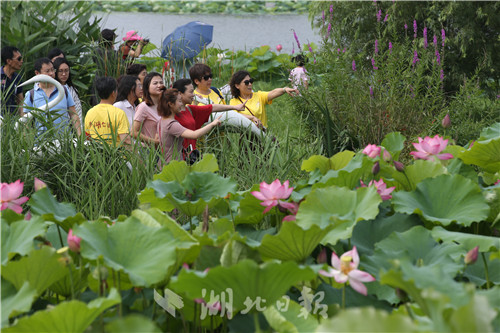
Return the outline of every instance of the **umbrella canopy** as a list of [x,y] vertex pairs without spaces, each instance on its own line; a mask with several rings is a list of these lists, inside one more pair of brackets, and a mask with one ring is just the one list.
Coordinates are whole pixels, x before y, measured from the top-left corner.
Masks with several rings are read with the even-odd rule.
[[194,58],[205,47],[212,41],[213,31],[213,26],[199,21],[194,21],[178,27],[170,34],[165,38],[162,44],[162,52],[161,57],[165,58],[169,57],[178,61]]

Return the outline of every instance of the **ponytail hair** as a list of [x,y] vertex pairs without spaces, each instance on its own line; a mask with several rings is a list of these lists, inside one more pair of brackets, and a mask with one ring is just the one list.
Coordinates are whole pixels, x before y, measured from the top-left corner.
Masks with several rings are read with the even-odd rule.
[[162,92],[162,93],[160,97],[159,104],[157,107],[157,109],[159,116],[164,117],[168,117],[174,114],[173,108],[172,105],[175,105],[176,102],[179,94],[179,91],[176,89],[167,89]]

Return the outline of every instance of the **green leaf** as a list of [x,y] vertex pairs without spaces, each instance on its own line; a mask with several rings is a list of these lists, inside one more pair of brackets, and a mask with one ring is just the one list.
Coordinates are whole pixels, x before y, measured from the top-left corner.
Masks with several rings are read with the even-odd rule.
[[3,329],[6,325],[7,326],[9,318],[15,315],[29,311],[34,300],[36,296],[36,290],[30,287],[29,282],[25,281],[18,292],[13,285],[6,281],[2,279],[1,286],[2,296],[1,302],[2,306],[1,313],[1,325]]
[[177,181],[175,182],[181,183],[189,172],[189,168],[185,161],[173,161],[165,166],[159,174],[155,174],[153,177],[154,180],[161,180],[167,183],[173,181]]
[[264,215],[263,212],[265,208],[264,206],[260,205],[261,201],[254,197],[251,193],[253,191],[258,191],[260,186],[256,184],[249,190],[244,193],[242,198],[239,203],[239,207],[238,214],[234,218],[236,225],[243,224],[256,224],[263,220]]
[[449,323],[454,332],[475,332],[479,333],[484,332],[493,332],[494,330],[492,324],[493,319],[499,314],[490,306],[488,300],[485,296],[473,295],[470,302],[466,305],[454,311],[449,319]]
[[109,228],[105,223],[95,222],[86,222],[74,229],[73,233],[81,238],[81,254],[85,259],[96,260],[100,257],[104,257],[104,263],[111,268],[118,271],[123,270],[129,277],[134,286],[150,286],[161,281],[166,277],[168,268],[176,262],[176,247],[180,244],[167,228],[157,228],[147,227],[134,218],[129,218],[125,222],[117,223]]
[[325,187],[335,185],[341,187],[343,186],[352,189],[359,185],[360,179],[365,179],[369,175],[371,175],[371,170],[373,166],[373,161],[367,158],[366,159],[364,154],[359,154],[352,158],[346,166],[341,169],[337,170],[331,170],[326,173],[317,184],[314,184],[314,187]]
[[401,151],[403,150],[406,137],[404,136],[399,132],[391,132],[386,135],[381,144],[381,146],[385,147],[393,156],[394,159],[397,160]]
[[350,237],[355,223],[361,220],[370,220],[375,218],[379,213],[378,205],[382,201],[374,187],[366,187],[355,190],[350,190],[342,187],[331,186],[331,187],[315,189],[309,194],[301,204],[298,212],[296,216],[296,223],[306,230],[317,224],[321,229],[325,229],[332,224],[334,227],[325,237],[322,242],[334,244],[340,239],[346,239]]
[[197,162],[190,167],[192,172],[217,172],[219,169],[218,163],[216,157],[212,154],[203,154],[203,159]]
[[492,140],[482,141],[476,141],[472,147],[461,154],[457,156],[465,162],[463,163],[476,165],[484,169],[485,171],[493,173],[500,171],[500,138],[490,139]]
[[491,126],[482,130],[480,134],[480,138],[479,141],[485,141],[495,139],[500,137],[500,122],[497,122]]
[[[141,204],[141,207],[156,208],[160,210],[170,212],[176,207],[166,199],[161,199],[161,200],[156,197],[155,190],[152,188],[146,188],[139,193],[138,198]],[[149,182],[147,186],[152,186]]]
[[69,271],[59,259],[60,257],[52,247],[45,246],[38,250],[34,250],[26,257],[24,257],[17,261],[12,261],[2,268],[1,274],[3,278],[12,283],[18,290],[21,288],[25,281],[28,281],[31,287],[37,290],[37,295],[41,295],[50,285],[67,275]]
[[475,246],[479,246],[479,252],[487,252],[496,251],[500,250],[500,240],[498,237],[494,237],[458,232],[449,231],[441,227],[434,227],[431,232],[432,237],[437,241],[441,241],[444,243],[457,243],[461,245],[467,251],[472,250]]
[[415,190],[417,184],[423,180],[427,178],[432,178],[447,173],[446,169],[441,163],[425,160],[416,160],[413,164],[406,166],[404,170],[404,173],[395,171],[393,174],[393,178],[401,184],[396,184],[398,190],[403,188],[409,191],[411,190]]
[[338,170],[342,169],[347,166],[355,154],[354,152],[346,150],[338,153],[333,156],[329,158],[321,155],[314,155],[307,159],[302,162],[301,170],[309,172],[313,171],[318,168],[323,175],[329,170]]
[[5,329],[5,332],[49,332],[53,333],[84,332],[100,314],[109,308],[121,302],[119,293],[113,288],[110,292],[107,298],[98,298],[93,300],[87,304],[77,300],[63,302],[51,309],[37,312],[29,317],[24,317],[19,320],[16,325]]
[[160,333],[161,331],[153,321],[148,318],[138,314],[132,314],[125,317],[114,320],[107,324],[106,324],[104,332],[109,333],[119,333],[123,332],[134,333],[142,333],[146,332],[151,333]]
[[424,180],[418,184],[416,190],[411,192],[405,192],[401,191],[394,193],[392,201],[395,211],[408,214],[416,213],[420,215],[425,219],[431,222],[436,222],[446,226],[453,222],[461,225],[468,226],[473,222],[478,222],[486,218],[489,212],[489,207],[484,198],[478,185],[470,180],[460,175],[442,175],[435,178],[429,178]]
[[317,332],[414,332],[419,331],[414,323],[409,316],[396,313],[390,313],[386,311],[376,309],[372,307],[367,307],[363,308],[353,308],[342,311],[336,316],[323,322],[317,329]]
[[283,222],[280,230],[277,235],[265,235],[262,240],[261,244],[258,248],[261,255],[266,258],[278,259],[284,261],[290,261],[303,262],[312,252],[328,232],[334,228],[334,225],[329,225],[323,229],[316,225],[311,225],[306,231],[295,223],[290,221],[291,222]]
[[[248,309],[244,302],[248,297],[253,301],[259,298],[266,301],[265,304],[272,304],[282,297],[291,286],[301,281],[313,279],[316,275],[313,270],[308,267],[299,266],[295,263],[291,262],[282,263],[274,261],[265,263],[260,265],[249,259],[241,261],[236,265],[229,267],[220,266],[210,269],[207,274],[191,271],[181,270],[177,278],[173,278],[171,285],[175,292],[185,292],[190,299],[203,298],[202,289],[205,289],[206,293],[204,298],[206,302],[210,301],[210,293],[213,291],[215,295],[220,295],[224,292],[227,301],[228,294],[227,290],[231,290],[233,298],[232,311],[233,316],[237,311]],[[256,310],[253,306],[252,313]]]
[[28,204],[31,208],[32,213],[43,216],[42,217],[46,220],[61,222],[65,220],[66,218],[75,216],[77,213],[73,205],[68,203],[59,203],[56,199],[51,193],[47,186],[37,191],[33,194],[28,202]]
[[42,235],[46,232],[46,227],[43,221],[40,217],[35,216],[29,221],[24,220],[15,222],[9,226],[5,221],[1,220],[1,264],[4,265],[16,254],[23,256],[29,253],[33,248],[33,239],[38,236]]
[[289,301],[288,307],[278,310],[276,305],[268,306],[263,313],[270,326],[277,332],[284,333],[314,332],[318,325],[318,322],[313,314],[309,314],[304,318],[303,312],[306,309],[293,301]]

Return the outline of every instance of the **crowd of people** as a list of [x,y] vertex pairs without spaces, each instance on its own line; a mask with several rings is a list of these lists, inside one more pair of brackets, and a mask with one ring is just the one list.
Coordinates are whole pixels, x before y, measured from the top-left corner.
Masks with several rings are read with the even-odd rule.
[[[250,129],[257,136],[265,135],[267,124],[266,106],[282,94],[299,95],[297,79],[307,86],[305,70],[295,70],[290,78],[293,88],[285,87],[267,91],[253,91],[254,80],[248,71],[236,71],[229,82],[231,98],[228,104],[220,90],[212,86],[212,69],[203,63],[194,64],[189,70],[189,78],[182,78],[174,82],[171,88],[166,88],[161,73],[148,72],[146,65],[133,62],[141,53],[148,41],[138,35],[136,31],[129,31],[123,39],[124,43],[115,52],[113,43],[116,36],[113,30],[105,29],[101,32],[104,47],[97,49],[96,63],[98,71],[93,87],[96,98],[92,108],[84,112],[77,90],[72,81],[71,66],[62,50],[54,48],[43,58],[37,59],[34,63],[35,76],[43,74],[57,81],[43,79],[24,95],[22,88],[18,87],[21,83],[19,72],[23,64],[23,58],[20,50],[9,45],[1,49],[2,115],[9,113],[21,117],[42,107],[51,101],[59,101],[49,109],[50,123],[60,131],[72,130],[78,135],[85,134],[89,140],[100,139],[112,144],[145,149],[158,149],[162,156],[158,163],[160,167],[174,160],[185,160],[191,164],[199,158],[196,140],[221,123]],[[116,78],[107,76],[98,63],[109,57],[126,60],[128,65],[126,74]],[[60,91],[56,86],[57,82],[64,87],[64,96],[59,96]],[[42,132],[48,129],[40,125],[37,131]]]

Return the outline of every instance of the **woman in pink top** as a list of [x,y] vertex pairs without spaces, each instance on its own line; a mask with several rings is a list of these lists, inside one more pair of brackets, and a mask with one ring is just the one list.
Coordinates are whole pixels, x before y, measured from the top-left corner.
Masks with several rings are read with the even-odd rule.
[[159,144],[159,139],[157,131],[158,123],[161,118],[158,114],[157,107],[159,103],[160,97],[165,88],[161,74],[155,72],[151,72],[144,77],[143,92],[144,101],[138,105],[134,118],[132,129],[132,136],[146,143],[157,145]]
[[177,89],[168,89],[163,92],[159,101],[158,112],[161,118],[158,129],[160,140],[160,145],[163,157],[159,162],[160,167],[163,165],[168,163],[172,160],[183,160],[182,147],[183,149],[183,139],[197,139],[203,135],[208,133],[212,128],[220,124],[220,116],[210,123],[203,127],[193,131],[184,127],[175,119],[175,115],[179,115],[185,107],[181,95]]

